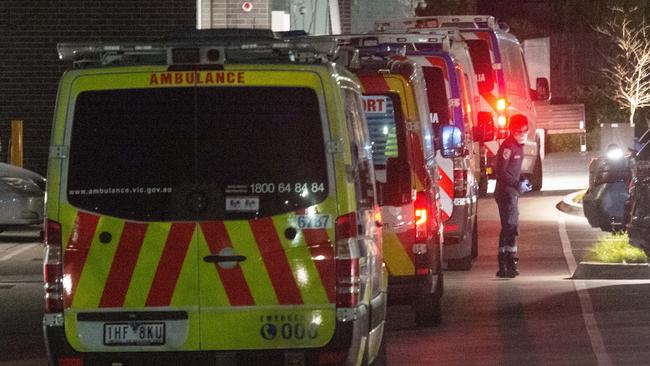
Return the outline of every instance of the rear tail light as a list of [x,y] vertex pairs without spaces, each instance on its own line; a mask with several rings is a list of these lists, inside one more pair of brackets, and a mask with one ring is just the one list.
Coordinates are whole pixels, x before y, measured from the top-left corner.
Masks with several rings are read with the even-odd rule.
[[508,104],[505,98],[499,98],[496,103],[496,105],[497,111],[502,112],[506,110]]
[[350,308],[354,307],[358,304],[360,288],[359,263],[359,249],[357,241],[357,237],[358,231],[357,227],[356,212],[337,217],[335,225],[336,251],[336,306],[339,308]]
[[499,115],[497,118],[497,134],[496,138],[498,139],[502,139],[507,137],[509,132],[508,131],[508,121],[506,116],[504,115]]
[[63,311],[63,277],[62,254],[61,227],[59,223],[47,219],[45,230],[45,250],[43,271],[44,279],[44,288],[45,292],[44,301],[45,309],[46,313],[59,313]]
[[417,192],[416,198],[414,206],[415,221],[416,227],[416,241],[425,241],[429,236],[429,202],[425,192]]
[[454,165],[454,197],[460,198],[461,197],[465,197],[467,194],[467,169],[465,168],[461,159],[454,159],[453,163]]

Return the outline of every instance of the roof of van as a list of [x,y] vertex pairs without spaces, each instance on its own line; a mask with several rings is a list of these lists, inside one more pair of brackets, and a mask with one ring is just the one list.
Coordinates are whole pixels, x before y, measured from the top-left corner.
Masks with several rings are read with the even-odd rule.
[[321,39],[318,45],[306,42],[298,37],[283,38],[270,31],[264,30],[236,29],[210,29],[176,33],[157,41],[149,42],[133,42],[59,43],[57,47],[60,59],[72,62],[74,67],[100,67],[122,65],[217,65],[229,63],[323,63],[332,61],[336,56],[336,45],[333,40]]

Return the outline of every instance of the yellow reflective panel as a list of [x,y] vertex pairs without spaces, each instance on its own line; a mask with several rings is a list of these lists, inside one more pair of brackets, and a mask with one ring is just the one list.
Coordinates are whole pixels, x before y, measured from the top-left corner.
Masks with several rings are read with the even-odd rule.
[[141,307],[145,306],[148,295],[161,258],[170,229],[171,223],[150,223],[147,230],[137,263],[136,263],[130,285],[125,298],[125,307]]
[[394,276],[400,276],[415,275],[415,268],[413,263],[404,246],[396,234],[384,231],[383,236],[383,247],[384,261],[388,268],[389,275]]
[[[103,216],[99,220],[95,234],[91,243],[89,252],[74,295],[72,306],[74,308],[94,308],[98,307],[104,291],[104,287],[109,274],[114,256],[118,246],[120,238],[124,225],[124,221]],[[105,243],[100,242],[99,237],[101,233],[108,233],[112,238],[111,242]]]

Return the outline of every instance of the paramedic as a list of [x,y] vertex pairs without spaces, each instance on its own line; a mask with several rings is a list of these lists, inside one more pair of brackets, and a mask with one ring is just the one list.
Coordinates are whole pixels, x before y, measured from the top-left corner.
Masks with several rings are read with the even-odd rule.
[[510,117],[509,128],[510,134],[502,143],[497,153],[495,198],[499,211],[501,226],[501,230],[499,238],[499,246],[498,259],[499,269],[496,275],[503,278],[515,278],[519,273],[517,269],[517,245],[516,238],[518,234],[518,199],[519,195],[532,189],[527,180],[520,177],[525,143],[527,138],[528,130],[528,119],[519,113]]

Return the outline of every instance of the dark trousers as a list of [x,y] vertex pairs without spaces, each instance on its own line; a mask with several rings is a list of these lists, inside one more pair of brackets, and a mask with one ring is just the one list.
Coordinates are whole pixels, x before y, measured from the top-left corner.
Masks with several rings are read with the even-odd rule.
[[495,198],[499,211],[501,225],[501,229],[499,239],[499,253],[516,253],[517,249],[516,238],[518,234],[518,218],[519,214],[518,209],[518,201],[519,193],[515,189],[507,187],[503,188],[500,187],[495,190]]

